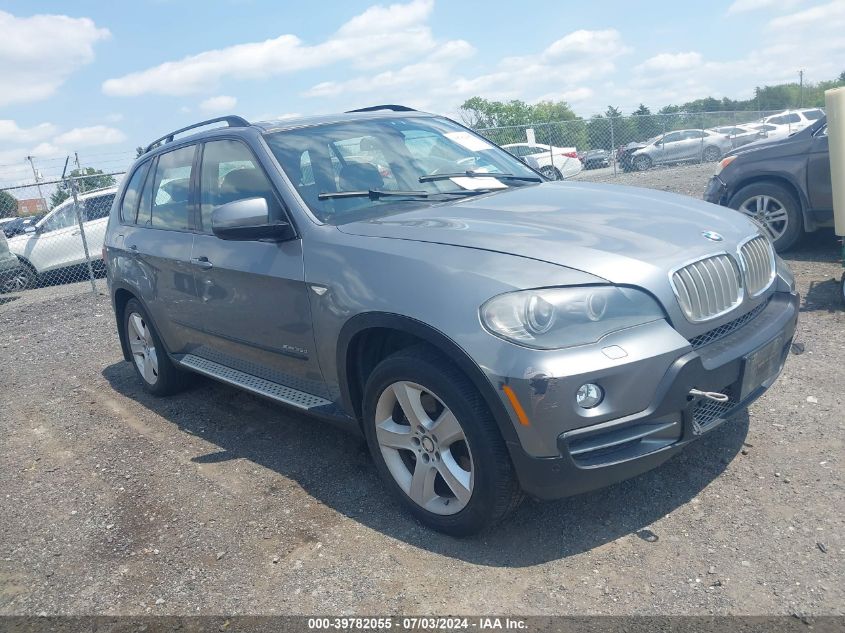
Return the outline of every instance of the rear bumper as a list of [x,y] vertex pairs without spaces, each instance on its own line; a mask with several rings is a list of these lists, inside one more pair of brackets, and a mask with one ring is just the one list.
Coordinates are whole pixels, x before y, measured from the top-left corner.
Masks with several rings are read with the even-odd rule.
[[[760,397],[773,383],[777,376],[757,386],[741,397],[744,357],[774,340],[779,340],[779,374],[787,355],[797,322],[799,298],[797,294],[776,293],[767,308],[747,326],[724,338],[677,358],[660,381],[649,406],[641,412],[626,417],[568,431],[558,435],[558,457],[532,457],[518,444],[508,444],[520,484],[528,494],[541,499],[555,499],[597,489],[635,476],[657,467],[696,439],[707,433]],[[731,400],[725,404],[717,404],[705,399],[693,399],[688,395],[692,388],[729,394]]]

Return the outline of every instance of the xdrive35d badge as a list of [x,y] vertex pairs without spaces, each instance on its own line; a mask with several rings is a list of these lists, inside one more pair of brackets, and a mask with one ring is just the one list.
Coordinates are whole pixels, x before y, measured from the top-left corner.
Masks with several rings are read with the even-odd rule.
[[449,119],[399,106],[377,106],[360,111],[254,124],[232,115],[168,133],[148,146],[127,174],[110,213],[104,252],[121,349],[147,391],[163,396],[181,389],[186,372],[197,372],[363,434],[379,475],[401,504],[428,527],[464,536],[489,527],[507,516],[525,494],[547,500],[584,492],[652,470],[765,393],[780,372],[796,326],[798,299],[791,274],[755,223],[735,211],[674,194],[590,183],[550,181],[483,137]]

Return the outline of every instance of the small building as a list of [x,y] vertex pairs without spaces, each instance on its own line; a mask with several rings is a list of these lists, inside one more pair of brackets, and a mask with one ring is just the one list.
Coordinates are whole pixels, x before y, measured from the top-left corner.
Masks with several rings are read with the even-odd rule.
[[18,200],[18,215],[23,216],[39,214],[48,212],[47,206],[44,200],[40,198],[34,198],[30,199],[22,199]]

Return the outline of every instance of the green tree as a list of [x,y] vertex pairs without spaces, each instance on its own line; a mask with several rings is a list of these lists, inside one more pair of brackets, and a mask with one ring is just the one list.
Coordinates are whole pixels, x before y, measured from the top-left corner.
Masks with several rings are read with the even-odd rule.
[[[75,169],[68,174],[68,178],[78,178],[76,181],[78,189],[78,193],[83,193],[97,189],[113,186],[116,182],[113,176],[105,174],[103,171],[95,169],[91,167],[80,169]],[[68,198],[72,195],[69,183],[68,181],[64,181],[58,185],[50,199],[51,208],[53,208]]]
[[632,122],[638,140],[645,140],[653,137],[661,133],[662,129],[661,122],[657,116],[653,115],[648,107],[641,103],[637,109],[632,114],[633,118]]
[[0,218],[17,216],[18,207],[18,203],[16,198],[6,191],[0,190]]

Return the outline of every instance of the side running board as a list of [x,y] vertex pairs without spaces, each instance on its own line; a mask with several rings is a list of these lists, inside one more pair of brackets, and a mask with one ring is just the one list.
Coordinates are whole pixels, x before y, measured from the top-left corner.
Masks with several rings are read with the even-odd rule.
[[191,354],[187,354],[180,360],[180,365],[193,371],[264,397],[301,409],[307,410],[332,404],[329,400],[234,369],[213,361]]

